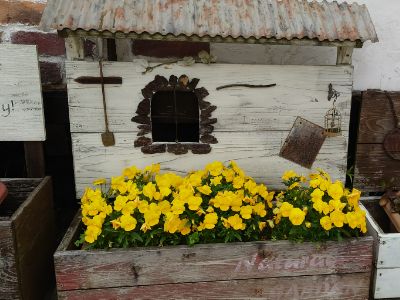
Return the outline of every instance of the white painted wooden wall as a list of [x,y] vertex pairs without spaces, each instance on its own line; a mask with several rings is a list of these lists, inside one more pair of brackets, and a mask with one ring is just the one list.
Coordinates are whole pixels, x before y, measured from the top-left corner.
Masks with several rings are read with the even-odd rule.
[[[103,147],[100,134],[105,130],[100,86],[78,84],[73,80],[80,76],[99,76],[99,68],[97,63],[69,61],[66,65],[71,126],[77,194],[80,198],[85,186],[90,185],[92,180],[99,177],[109,177],[119,175],[123,168],[132,164],[142,167],[152,163],[161,163],[162,170],[183,173],[195,169],[203,168],[209,161],[220,160],[226,162],[234,159],[251,176],[260,182],[264,182],[271,188],[280,188],[280,175],[287,169],[293,169],[301,173],[308,174],[309,170],[279,157],[279,151],[298,115],[323,127],[325,114],[332,104],[327,99],[329,82],[341,93],[337,104],[343,115],[343,137],[327,138],[313,166],[322,168],[330,172],[334,178],[345,180],[353,71],[352,66],[277,66],[217,64],[213,65],[198,64],[188,67],[173,65],[166,68],[160,68],[142,76],[143,68],[137,63],[106,62],[104,66],[104,76],[123,76],[123,86],[106,86],[106,92],[110,130],[115,133],[116,143],[114,147]],[[205,99],[218,107],[212,117],[218,118],[214,133],[219,143],[212,146],[212,153],[205,155],[196,155],[192,154],[176,155],[167,153],[150,155],[143,154],[140,149],[133,146],[138,131],[136,123],[131,122],[139,103],[143,98],[141,91],[157,74],[167,77],[171,75],[179,76],[185,74],[192,78],[200,78],[199,87],[204,87],[211,93]],[[277,87],[264,89],[234,88],[216,91],[216,87],[233,83],[267,84],[276,83]]]
[[44,141],[46,136],[45,132],[43,106],[41,90],[41,86],[36,46],[24,45],[5,45],[0,45],[0,141]]
[[[374,218],[362,204],[360,207],[366,211],[368,233],[374,237],[375,257],[374,265],[375,269],[373,281],[373,294],[375,299],[400,298],[400,288],[399,284],[400,272],[400,233],[385,233],[378,224]],[[371,203],[380,201],[379,199],[373,198],[365,198],[362,200],[366,203],[371,202]]]

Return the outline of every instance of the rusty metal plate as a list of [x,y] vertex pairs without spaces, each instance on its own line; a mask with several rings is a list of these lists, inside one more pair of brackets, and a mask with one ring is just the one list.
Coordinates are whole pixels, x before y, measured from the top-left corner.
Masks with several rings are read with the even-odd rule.
[[284,158],[311,170],[311,168],[325,140],[326,136],[324,133],[324,128],[298,116],[281,150],[279,155]]

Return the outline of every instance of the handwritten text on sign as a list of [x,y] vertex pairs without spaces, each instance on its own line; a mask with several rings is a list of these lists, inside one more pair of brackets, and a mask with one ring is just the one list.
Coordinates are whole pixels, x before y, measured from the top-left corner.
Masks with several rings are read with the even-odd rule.
[[41,141],[45,140],[45,134],[41,88],[36,48],[35,46],[21,45],[0,45],[0,141]]

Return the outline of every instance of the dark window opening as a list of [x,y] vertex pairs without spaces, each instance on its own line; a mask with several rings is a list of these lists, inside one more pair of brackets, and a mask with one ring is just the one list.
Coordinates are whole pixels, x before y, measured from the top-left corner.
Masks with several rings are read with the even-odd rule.
[[154,94],[151,101],[151,110],[152,132],[153,142],[199,142],[199,106],[197,96],[192,92],[182,91],[178,91],[159,91]]

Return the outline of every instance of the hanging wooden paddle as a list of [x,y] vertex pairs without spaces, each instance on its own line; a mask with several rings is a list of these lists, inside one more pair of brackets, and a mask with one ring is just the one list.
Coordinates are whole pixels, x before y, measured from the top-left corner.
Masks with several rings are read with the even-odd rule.
[[105,92],[104,76],[103,71],[103,67],[102,60],[100,60],[99,63],[100,70],[101,86],[102,91],[103,109],[104,114],[105,126],[106,131],[101,135],[103,144],[106,147],[115,145],[115,138],[113,133],[109,131],[108,117],[107,112],[107,108]]
[[387,134],[384,140],[384,148],[387,154],[392,158],[396,160],[400,160],[400,112],[399,105],[396,106],[390,94],[386,92],[385,93],[385,94],[389,101],[393,115],[396,128]]

